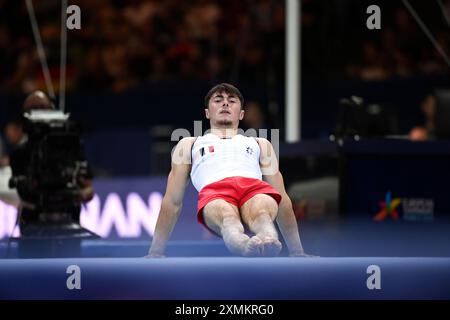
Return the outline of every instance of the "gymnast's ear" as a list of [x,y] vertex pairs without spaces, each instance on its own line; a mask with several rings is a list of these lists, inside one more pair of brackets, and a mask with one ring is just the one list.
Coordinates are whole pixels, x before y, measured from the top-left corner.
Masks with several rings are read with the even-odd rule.
[[207,108],[203,109],[205,110],[205,115],[206,119],[210,119],[209,109]]

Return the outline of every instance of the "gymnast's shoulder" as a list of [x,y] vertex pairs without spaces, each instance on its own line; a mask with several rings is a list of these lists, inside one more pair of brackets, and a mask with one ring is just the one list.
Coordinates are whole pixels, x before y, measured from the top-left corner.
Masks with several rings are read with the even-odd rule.
[[178,164],[191,164],[191,153],[192,147],[196,139],[196,137],[183,137],[177,144],[174,148],[172,152],[172,162],[174,162]]

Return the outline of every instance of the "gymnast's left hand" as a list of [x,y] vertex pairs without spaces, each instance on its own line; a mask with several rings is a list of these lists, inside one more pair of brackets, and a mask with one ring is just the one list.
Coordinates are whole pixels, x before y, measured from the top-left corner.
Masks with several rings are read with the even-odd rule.
[[296,257],[313,258],[319,258],[319,256],[308,254],[303,251],[299,252],[293,252],[289,254],[289,257]]
[[160,253],[156,253],[150,252],[149,254],[144,257],[145,258],[149,259],[158,258],[165,258],[166,256],[164,254]]

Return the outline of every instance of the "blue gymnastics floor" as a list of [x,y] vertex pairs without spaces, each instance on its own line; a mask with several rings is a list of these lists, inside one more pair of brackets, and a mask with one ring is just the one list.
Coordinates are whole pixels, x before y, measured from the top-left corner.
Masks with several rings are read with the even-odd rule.
[[[371,221],[351,219],[353,220],[342,220],[336,223],[320,222],[306,222],[300,225],[300,233],[305,250],[310,253],[324,257],[450,257],[450,220],[444,220],[433,223],[422,223],[387,221],[376,224]],[[21,241],[23,250],[19,250],[19,242],[6,240],[0,241],[0,258],[42,258],[57,257],[61,258],[90,257],[141,257],[146,255],[152,239],[99,239],[97,240],[84,240],[79,243],[73,243],[69,241],[54,241],[38,240]],[[169,241],[167,248],[167,257],[226,257],[231,256],[220,238],[215,237],[209,240],[178,239]],[[280,256],[287,256],[286,246]]]
[[[304,223],[300,228],[303,244],[307,252],[322,256],[318,258],[288,258],[285,249],[278,258],[244,258],[231,256],[221,240],[196,241],[190,240],[169,241],[167,249],[167,259],[145,259],[150,243],[150,239],[136,240],[84,240],[76,244],[62,241],[21,243],[14,241],[0,243],[0,256],[8,259],[0,259],[0,299],[114,299],[241,300],[350,299],[450,299],[450,223],[399,223],[387,221],[381,224],[356,220],[342,221],[338,224],[318,223]],[[67,289],[67,281],[71,275],[66,269],[73,264],[79,267],[81,289]]]
[[[12,259],[0,261],[0,299],[140,299],[163,300],[248,300],[349,299],[450,299],[450,258],[266,258],[210,257],[208,258],[169,258],[163,259],[117,258],[41,259]],[[67,282],[72,273],[67,273],[68,266],[78,265],[80,272],[80,289],[68,289]],[[376,265],[379,269],[379,288],[369,288],[367,284],[371,275],[367,268]]]

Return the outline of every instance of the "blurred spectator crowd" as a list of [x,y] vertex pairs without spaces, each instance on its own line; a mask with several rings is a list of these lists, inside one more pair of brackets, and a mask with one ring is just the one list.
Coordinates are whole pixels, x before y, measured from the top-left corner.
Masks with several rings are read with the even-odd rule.
[[[218,81],[284,83],[285,0],[146,0],[73,0],[68,2],[81,7],[81,30],[68,30],[67,87],[69,91],[121,92],[139,85],[158,82],[206,80],[212,83]],[[372,3],[356,0],[302,0],[302,44],[303,74],[307,77],[334,78],[353,78],[367,80],[380,80],[418,75],[448,74],[448,67],[404,6],[400,0],[382,2],[382,30],[366,29],[366,7]],[[29,22],[25,1],[0,0],[0,94],[28,93],[36,89],[45,89],[43,76]],[[40,0],[33,2],[54,85],[58,92],[60,45],[60,0]],[[430,29],[445,52],[450,55],[449,28],[439,7],[435,2],[411,0],[412,4]],[[450,12],[450,1],[445,1],[446,11]]]
[[[265,67],[275,68],[277,60],[282,67],[284,18],[284,1],[259,0],[245,1],[235,0],[219,1],[197,0],[191,1],[169,0],[120,0],[74,0],[68,2],[81,7],[81,30],[68,30],[67,90],[109,91],[120,92],[140,84],[164,81],[183,80],[229,81],[261,79],[267,71]],[[27,92],[37,88],[43,88],[44,82],[24,1],[0,0],[0,87],[3,92]],[[60,0],[41,0],[33,2],[53,81],[58,82],[60,46]]]
[[[396,77],[403,77],[449,75],[449,67],[420,27],[401,0],[382,1],[354,0],[303,0],[302,18],[303,50],[304,57],[303,68],[306,74],[317,75],[322,78],[343,78],[360,79],[366,81],[390,79]],[[445,53],[450,57],[450,25],[445,16],[450,17],[450,1],[446,0],[440,1],[445,8],[441,8],[438,1],[408,0],[411,6]],[[369,30],[366,26],[367,19],[371,14],[366,13],[367,7],[374,4],[380,6],[381,18],[381,30]]]

